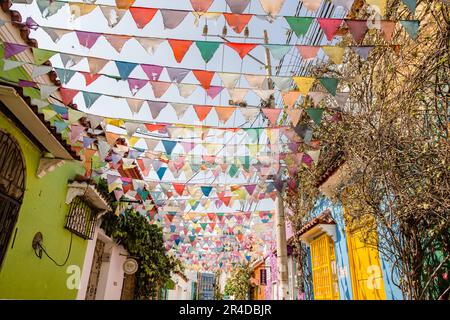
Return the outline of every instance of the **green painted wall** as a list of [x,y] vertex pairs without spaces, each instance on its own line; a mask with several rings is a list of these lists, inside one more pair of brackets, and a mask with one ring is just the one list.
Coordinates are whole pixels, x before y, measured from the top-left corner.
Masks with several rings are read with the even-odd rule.
[[42,178],[37,178],[36,173],[41,153],[15,126],[10,120],[0,113],[0,128],[12,134],[18,142],[21,148],[25,159],[27,174],[25,195],[16,226],[18,228],[13,248],[9,245],[7,253],[0,270],[0,298],[13,299],[75,299],[78,291],[67,289],[66,282],[69,276],[66,272],[67,266],[76,265],[82,269],[85,253],[88,241],[74,235],[70,257],[65,267],[58,267],[44,255],[41,260],[35,255],[31,245],[34,234],[39,231],[43,234],[45,248],[51,257],[59,263],[64,261],[68,252],[71,235],[64,227],[68,207],[65,203],[67,188],[67,182],[77,174],[85,174],[80,162],[72,161],[66,161],[64,165],[47,174]]

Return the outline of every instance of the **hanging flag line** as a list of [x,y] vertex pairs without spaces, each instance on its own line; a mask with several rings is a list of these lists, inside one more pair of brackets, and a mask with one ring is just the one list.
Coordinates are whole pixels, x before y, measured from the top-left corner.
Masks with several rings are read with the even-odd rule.
[[[68,84],[75,74],[81,74],[84,78],[86,87],[90,85],[101,76],[118,81],[127,81],[129,86],[130,92],[133,96],[143,89],[148,82],[156,98],[162,97],[170,88],[173,83],[177,86],[180,96],[187,99],[199,87],[203,88],[208,96],[213,99],[221,92],[227,88],[231,97],[237,94],[241,94],[242,101],[250,90],[252,91],[263,100],[267,100],[270,95],[278,91],[287,91],[287,82],[282,84],[276,89],[259,89],[248,87],[223,86],[211,85],[206,89],[202,83],[198,84],[188,83],[173,81],[159,81],[160,73],[153,79],[133,78],[128,76],[124,77],[99,72],[97,73],[86,72],[81,70],[53,67],[63,85]],[[3,67],[9,69],[27,65],[33,67],[33,78],[40,76],[46,71],[51,70],[51,68],[47,66],[38,65],[34,63],[17,59],[15,60],[7,60],[8,64]],[[333,46],[327,47],[326,45],[324,50],[328,52],[330,59],[334,62],[342,63],[344,54],[345,47]],[[369,46],[365,47],[349,47],[359,51],[360,55],[365,53],[360,50],[372,50],[374,47]],[[142,65],[144,72],[148,66],[152,69],[159,69],[161,73],[163,67],[153,65]],[[120,74],[121,62],[112,60],[107,61],[115,62]],[[246,108],[260,108],[260,106],[247,105]],[[220,78],[224,77],[225,83],[227,76],[218,74]],[[167,101],[158,101],[168,103],[178,103]],[[298,78],[294,76],[289,78],[293,79]],[[365,57],[366,59],[369,51],[367,51]],[[11,43],[6,43],[6,46],[11,45]],[[311,77],[301,77],[304,78],[313,78]],[[393,46],[384,46],[388,48]]]
[[[205,40],[178,39],[172,38],[146,37],[136,36],[125,34],[115,34],[53,27],[39,25],[33,21],[24,24],[33,29],[41,28],[50,36],[55,43],[66,34],[71,33],[75,33],[81,46],[91,49],[100,37],[104,37],[113,47],[116,51],[120,52],[124,44],[130,39],[134,39],[140,43],[148,53],[153,53],[161,43],[167,41],[172,49],[176,60],[179,64],[189,50],[193,43],[195,43],[203,59],[208,62],[213,56],[221,44],[233,49],[242,59],[251,51],[256,47],[259,46],[269,49],[274,57],[280,59],[298,44],[253,43],[211,41]],[[329,18],[324,18],[319,21],[325,33],[327,40],[331,41],[337,33],[342,22],[345,21],[349,31],[356,43],[361,44],[369,28],[367,24],[367,20],[356,20]],[[379,22],[382,34],[386,41],[390,41],[397,22],[384,20]],[[411,38],[415,39],[417,34],[419,24],[419,20],[399,20],[400,24],[405,28]]]
[[[162,8],[135,6],[128,4],[121,3],[117,6],[106,4],[85,3],[80,1],[64,1],[58,0],[50,2],[58,7],[58,10],[68,3],[71,15],[75,19],[90,13],[99,7],[110,27],[113,28],[118,24],[128,10],[139,30],[145,28],[153,19],[157,12],[160,12],[163,20],[164,29],[173,29],[179,26],[189,14],[194,15],[195,19],[194,25],[197,25],[201,18],[217,20],[222,15],[227,23],[236,33],[241,33],[253,17],[267,20],[272,23],[277,19],[283,18],[287,21],[291,28],[295,29],[296,25],[292,23],[292,19],[315,19],[320,17],[313,17],[309,16],[301,17],[295,16],[279,15],[272,12],[267,15],[251,13],[236,12],[229,13],[225,12],[210,12],[197,9],[209,9],[208,2],[200,4],[196,1],[194,11],[179,9]],[[321,5],[322,0],[316,0],[314,4],[308,1],[302,4],[311,11],[316,11]],[[373,4],[379,6],[381,15],[384,16],[385,14],[386,0],[377,0]],[[409,0],[402,0],[414,14],[416,4]],[[348,12],[351,8],[351,4],[336,1],[335,5],[345,8]],[[44,8],[38,6],[44,16]],[[21,2],[12,0],[15,4]],[[270,4],[266,5],[270,8]],[[375,0],[368,0],[368,2]]]
[[[35,60],[35,64],[40,65],[58,53],[66,69],[69,63],[72,63],[71,66],[77,64],[83,59],[87,59],[91,59],[91,63],[96,65],[90,65],[91,73],[94,77],[108,62],[114,62],[118,68],[123,68],[130,72],[139,65],[147,73],[154,76],[149,76],[151,81],[158,79],[164,68],[173,82],[180,83],[190,72],[197,73],[198,77],[208,74],[211,80],[216,73],[221,78],[225,88],[234,86],[243,75],[246,79],[255,88],[262,88],[266,79],[271,79],[281,91],[287,90],[291,84],[289,81],[297,76],[272,76],[250,73],[246,73],[226,72],[211,70],[192,69],[172,67],[165,65],[161,65],[137,63],[126,61],[114,60],[99,58],[95,56],[87,56],[59,51],[33,47],[10,42],[0,41],[6,47],[5,52],[4,59],[7,59],[27,49],[32,49]],[[398,50],[399,45],[388,45],[384,46]],[[337,47],[329,46],[338,50],[345,49],[344,47]],[[356,48],[371,48],[371,46],[353,47]],[[225,82],[232,84],[233,85],[226,85]],[[314,47],[312,46],[300,46],[303,47]],[[313,48],[321,48],[318,46]]]

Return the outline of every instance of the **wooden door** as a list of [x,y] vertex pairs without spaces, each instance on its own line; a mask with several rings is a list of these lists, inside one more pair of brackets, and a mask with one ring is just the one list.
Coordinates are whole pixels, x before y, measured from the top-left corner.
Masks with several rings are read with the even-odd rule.
[[313,240],[310,245],[311,253],[312,272],[314,297],[315,300],[338,300],[339,296],[336,267],[336,262],[334,250],[334,241],[326,234],[322,234],[322,235]]
[[352,279],[352,287],[353,295],[355,300],[385,300],[386,298],[380,260],[378,251],[376,247],[364,237],[365,232],[358,230],[353,230],[347,233],[347,241],[349,249],[350,270]]
[[134,300],[135,292],[135,288],[136,278],[135,274],[125,274],[124,277],[123,283],[121,296],[121,300]]
[[97,289],[98,284],[100,276],[100,272],[102,263],[102,257],[104,250],[106,244],[102,241],[97,239],[96,246],[95,246],[93,259],[91,269],[87,290],[85,300],[95,300]]

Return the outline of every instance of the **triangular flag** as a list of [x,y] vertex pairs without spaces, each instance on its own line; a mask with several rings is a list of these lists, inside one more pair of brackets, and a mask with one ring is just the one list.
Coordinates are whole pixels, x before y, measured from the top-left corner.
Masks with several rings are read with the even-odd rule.
[[401,25],[403,26],[411,38],[411,39],[415,40],[417,39],[418,31],[420,24],[421,23],[417,20],[400,20]]
[[252,17],[254,16],[250,14],[239,14],[227,13],[223,13],[223,15],[227,23],[236,33],[240,34],[247,25]]
[[169,82],[163,82],[153,81],[149,81],[150,84],[152,88],[155,98],[159,98],[162,97],[171,85],[173,83]]
[[176,141],[166,140],[162,140],[162,143],[167,154],[170,155],[177,144],[177,142]]
[[190,11],[183,11],[167,9],[158,9],[161,13],[163,20],[163,24],[165,29],[173,29],[177,27],[185,18],[189,12]]
[[283,59],[286,54],[291,50],[291,46],[289,45],[269,44],[264,44],[264,47],[267,48],[275,59],[279,60]]
[[299,37],[305,35],[308,31],[313,19],[312,17],[296,17],[292,16],[290,17],[285,17],[285,18],[289,25],[292,30],[296,33],[297,37]]
[[277,124],[277,120],[280,114],[282,109],[278,108],[263,108],[262,111],[272,124],[272,125],[276,125]]
[[195,43],[199,50],[203,59],[207,63],[210,61],[214,54],[217,50],[220,44],[220,42],[208,41],[196,41]]
[[181,63],[185,55],[189,49],[193,42],[194,41],[188,40],[184,40],[168,39],[168,42],[171,47],[172,48],[175,59],[178,63]]
[[367,20],[345,20],[346,23],[352,36],[356,43],[360,43],[363,41],[366,34],[368,30],[368,25]]
[[343,62],[343,58],[345,53],[345,49],[344,47],[334,46],[329,46],[325,45],[321,47],[323,48],[322,49],[329,58],[336,64],[342,64]]
[[224,123],[226,123],[231,116],[234,112],[236,108],[232,107],[222,107],[216,106],[215,109],[216,112],[220,121]]
[[227,73],[219,72],[218,74],[220,78],[222,81],[224,87],[230,89],[231,87],[231,89],[235,87],[237,83],[240,78],[241,74],[237,73]]
[[330,41],[333,39],[339,28],[342,23],[343,19],[327,18],[317,18],[317,20],[321,28],[325,34],[328,40]]
[[173,187],[180,197],[181,195],[182,197],[185,187],[185,185],[184,184],[172,183]]
[[324,109],[312,108],[308,108],[310,109],[305,109],[306,112],[311,119],[318,125],[321,123],[322,116]]
[[134,95],[148,83],[148,81],[143,79],[139,79],[129,78],[127,80],[131,93]]
[[382,31],[383,38],[387,41],[390,42],[391,40],[394,29],[395,29],[396,21],[389,21],[381,20],[380,23],[380,27]]
[[250,51],[251,51],[258,45],[255,43],[243,43],[229,42],[225,42],[225,46],[226,45],[231,48],[238,53],[242,60]]
[[190,71],[189,69],[179,68],[167,67],[165,68],[168,74],[171,81],[171,82],[175,82],[179,83],[183,81],[183,80],[187,75]]
[[142,69],[147,76],[149,80],[156,81],[158,81],[162,71],[163,71],[164,68],[162,66],[145,64],[142,64],[140,65]]
[[290,77],[272,76],[271,78],[272,80],[275,84],[277,88],[281,91],[285,91],[289,89],[290,87],[291,82],[291,78]]
[[137,65],[136,63],[121,61],[115,61],[115,63],[119,73],[121,79],[124,80],[128,78],[128,77]]
[[160,180],[162,180],[163,177],[167,169],[167,167],[161,167],[157,170],[157,174]]
[[4,58],[7,59],[11,57],[28,49],[29,47],[25,45],[17,44],[13,43],[3,42],[4,50]]
[[277,16],[279,12],[280,11],[284,3],[284,0],[260,0],[260,3],[263,9],[270,17],[275,18],[276,14]]
[[334,96],[336,95],[336,91],[338,83],[338,79],[334,78],[319,78],[320,82],[327,91]]
[[331,0],[331,2],[335,5],[333,6],[340,7],[338,6],[342,7],[348,11],[351,10],[353,4],[355,0]]
[[41,49],[37,48],[32,48],[33,54],[33,56],[35,64],[40,65],[47,61],[53,56],[58,53],[50,50]]
[[226,0],[226,2],[230,8],[231,12],[240,14],[243,13],[248,6],[250,2],[250,0]]
[[88,108],[89,109],[97,100],[101,95],[102,94],[91,92],[89,92],[83,91],[83,96],[86,108]]
[[235,103],[245,102],[245,98],[249,90],[245,88],[236,88],[234,89],[228,89],[228,92],[232,101]]
[[297,86],[300,93],[301,94],[306,96],[314,83],[316,79],[311,77],[293,77],[293,79]]
[[104,35],[105,38],[115,50],[119,53],[121,53],[121,51],[124,45],[131,37],[126,35]]
[[354,51],[360,56],[364,59],[366,60],[368,57],[370,53],[375,47],[376,46],[353,46],[352,49]]
[[93,4],[87,3],[69,3],[70,12],[72,19],[76,19],[80,17],[88,14],[94,10],[97,6]]
[[156,119],[159,115],[163,108],[164,109],[166,107],[167,103],[168,102],[156,101],[148,101],[148,105],[153,119]]
[[281,93],[283,102],[283,105],[289,107],[293,107],[299,97],[301,93],[300,91],[290,91],[286,92],[283,92]]
[[417,0],[402,0],[402,2],[406,5],[413,15],[414,15],[416,10]]
[[194,70],[192,71],[194,75],[200,83],[204,89],[208,89],[210,86],[211,81],[215,74],[216,73],[212,71],[198,70]]
[[3,61],[3,71],[8,71],[22,66],[26,64],[26,62],[13,60],[5,59]]
[[141,37],[139,38],[135,38],[144,49],[150,54],[154,54],[157,49],[161,43],[162,43],[166,40],[165,39],[151,38],[145,37]]
[[[33,79],[40,76],[44,75],[50,72],[53,68],[50,66],[44,66],[46,65],[41,66],[35,65],[37,66],[33,66],[33,70],[31,76]],[[72,70],[66,70],[68,71],[67,76],[68,78],[67,83],[74,74],[76,72]],[[56,72],[56,67],[55,70]],[[59,78],[59,73],[58,76]]]
[[190,2],[194,11],[199,12],[206,12],[211,6],[214,0],[190,0]]
[[79,72],[84,76],[85,80],[85,85],[88,86],[96,80],[102,75],[100,74],[95,74],[84,72]]
[[40,26],[40,28],[46,32],[55,44],[59,41],[61,37],[70,32],[72,32],[69,30],[61,29],[45,27],[44,26]]
[[223,87],[219,86],[210,86],[206,91],[207,95],[212,99],[214,99],[223,89]]
[[178,89],[180,96],[184,97],[182,98],[187,98],[192,95],[193,92],[197,89],[198,85],[191,84],[187,84],[177,83],[176,85]]
[[89,68],[91,74],[95,74],[99,73],[108,62],[108,60],[104,59],[91,57],[87,57]]
[[201,186],[201,190],[204,196],[208,197],[210,194],[212,190],[212,186]]
[[136,25],[139,29],[143,29],[153,18],[156,13],[157,13],[158,9],[153,8],[135,7],[130,7],[129,10],[136,24]]
[[290,119],[293,126],[295,127],[298,123],[300,119],[302,111],[301,109],[287,109],[286,112],[288,115]]
[[373,8],[382,16],[384,16],[386,13],[387,0],[366,0],[366,3],[370,5]]
[[63,104],[66,105],[68,105],[73,102],[72,101],[75,96],[79,91],[79,90],[64,88],[65,87],[60,87],[60,92],[62,99]]
[[310,60],[316,58],[318,52],[321,47],[319,46],[310,46],[298,45],[300,46],[296,46],[297,50],[298,50],[301,57],[305,60]]
[[75,31],[79,41],[80,45],[81,45],[90,49],[92,48],[98,39],[101,35],[101,33],[88,32],[84,31],[77,31],[79,30]]
[[145,100],[136,99],[130,98],[126,98],[126,100],[132,114],[138,114]]
[[194,105],[193,107],[196,113],[199,120],[199,121],[203,121],[207,116],[211,110],[213,108],[210,106],[206,106]]
[[99,7],[108,23],[109,27],[113,28],[114,27],[118,24],[124,15],[127,11],[128,10],[125,10],[110,6],[104,6],[100,5]]

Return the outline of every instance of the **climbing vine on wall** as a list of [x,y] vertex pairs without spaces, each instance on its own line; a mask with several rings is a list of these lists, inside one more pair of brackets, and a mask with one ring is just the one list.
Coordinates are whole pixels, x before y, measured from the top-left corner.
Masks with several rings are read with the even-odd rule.
[[247,265],[241,265],[234,268],[232,272],[231,276],[227,281],[225,287],[224,294],[230,296],[234,296],[234,300],[244,300],[248,299],[250,287],[251,268]]

